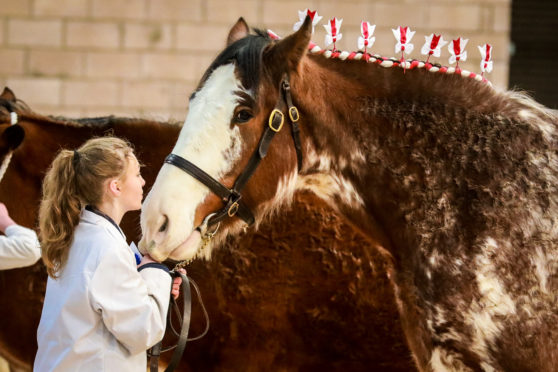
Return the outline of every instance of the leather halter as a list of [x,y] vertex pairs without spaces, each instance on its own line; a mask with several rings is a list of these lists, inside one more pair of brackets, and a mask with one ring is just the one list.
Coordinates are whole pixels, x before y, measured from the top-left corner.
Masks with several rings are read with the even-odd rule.
[[282,129],[285,119],[282,107],[287,106],[288,118],[291,124],[292,135],[297,157],[298,171],[302,166],[302,152],[298,125],[299,115],[298,109],[292,104],[291,91],[288,74],[284,74],[280,86],[280,94],[277,102],[268,119],[268,123],[261,137],[258,145],[245,168],[236,180],[231,190],[189,161],[173,153],[167,156],[165,163],[171,164],[181,169],[205,185],[219,197],[225,205],[208,221],[208,226],[216,224],[228,216],[232,217],[236,215],[245,221],[248,225],[252,225],[255,220],[253,214],[243,201],[240,193],[262,160],[267,154],[270,143],[274,136]]

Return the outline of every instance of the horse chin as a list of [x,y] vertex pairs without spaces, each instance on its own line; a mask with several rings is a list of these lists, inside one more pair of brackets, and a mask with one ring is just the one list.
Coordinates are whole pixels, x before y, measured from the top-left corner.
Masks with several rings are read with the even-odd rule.
[[198,230],[194,230],[186,239],[175,248],[171,250],[171,251],[167,258],[176,261],[180,261],[189,260],[195,257],[199,251],[201,246],[201,236]]

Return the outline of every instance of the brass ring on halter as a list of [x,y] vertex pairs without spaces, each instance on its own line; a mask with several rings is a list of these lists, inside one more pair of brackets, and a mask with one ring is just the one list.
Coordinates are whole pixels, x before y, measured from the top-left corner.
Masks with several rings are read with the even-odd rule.
[[234,202],[229,208],[227,212],[228,216],[231,217],[232,217],[238,212],[239,206],[238,202]]
[[209,221],[216,213],[212,213],[208,215],[207,215],[202,222],[202,223],[195,229],[199,231],[202,236],[202,237],[207,234],[207,230]]
[[291,108],[290,106],[288,113],[289,111],[289,116],[291,120],[293,123],[298,121],[299,119],[299,113],[297,107],[293,106]]
[[214,230],[211,232],[206,231],[204,238],[209,240],[213,238],[217,232],[220,226],[220,222],[218,222]]
[[[284,123],[284,117],[283,113],[279,110],[275,108],[270,115],[268,123],[269,126],[273,131],[278,132],[280,131]],[[273,124],[275,117],[276,114],[281,116],[281,120],[279,125],[275,127]]]

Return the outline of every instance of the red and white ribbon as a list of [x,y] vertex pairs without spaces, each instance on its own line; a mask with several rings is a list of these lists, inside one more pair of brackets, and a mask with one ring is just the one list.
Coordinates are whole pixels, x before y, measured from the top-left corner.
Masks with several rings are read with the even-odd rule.
[[483,76],[484,72],[490,73],[491,72],[493,68],[492,55],[492,46],[489,44],[485,44],[482,46],[478,46],[482,58],[480,66],[481,66],[481,76],[482,74]]
[[314,29],[315,27],[323,17],[318,15],[317,10],[311,11],[308,9],[306,9],[302,11],[298,11],[299,19],[299,21],[294,24],[293,29],[294,31],[298,31],[302,25],[307,15],[311,17],[312,23],[312,33],[314,33]]
[[267,31],[268,36],[272,39],[275,40],[279,40],[280,38],[280,36],[271,30],[269,28]]
[[400,26],[396,29],[391,29],[397,41],[395,48],[395,53],[401,53],[403,59],[403,53],[408,54],[412,52],[415,46],[410,42],[415,33],[408,27],[402,27]]
[[335,43],[342,39],[342,35],[339,31],[343,20],[341,19],[334,18],[329,20],[328,24],[324,25],[327,33],[325,37],[325,46],[329,46],[329,45],[333,44],[333,50],[336,50]]
[[467,57],[467,52],[464,50],[468,42],[468,39],[463,39],[460,37],[454,40],[449,44],[448,49],[451,55],[449,59],[450,64],[456,63],[456,68],[458,68],[459,61],[466,61]]
[[361,24],[361,36],[359,36],[357,43],[359,50],[364,50],[365,54],[367,52],[367,48],[371,47],[375,41],[375,37],[372,36],[375,30],[376,25],[372,25],[368,22],[362,21]]
[[441,35],[436,35],[432,33],[431,35],[425,37],[425,43],[421,49],[421,55],[428,55],[426,62],[430,61],[429,60],[430,56],[440,57],[441,53],[441,48],[447,44],[448,42],[444,40]]

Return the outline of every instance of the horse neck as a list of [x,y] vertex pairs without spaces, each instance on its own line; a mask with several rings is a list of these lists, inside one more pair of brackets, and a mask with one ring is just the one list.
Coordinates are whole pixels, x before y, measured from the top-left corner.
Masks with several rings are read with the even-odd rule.
[[301,111],[305,161],[298,183],[298,188],[312,190],[345,216],[370,237],[377,239],[384,245],[389,245],[388,238],[377,231],[391,230],[391,235],[403,234],[405,215],[413,205],[413,190],[425,171],[412,161],[412,147],[407,134],[412,131],[417,135],[423,135],[420,130],[409,131],[403,125],[413,126],[414,116],[446,117],[463,115],[474,106],[477,113],[494,111],[499,102],[493,98],[494,90],[485,84],[463,78],[459,76],[439,76],[423,71],[386,68],[360,61],[333,61],[320,56],[309,56],[303,60],[298,80],[293,78],[293,94]]

